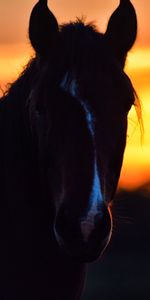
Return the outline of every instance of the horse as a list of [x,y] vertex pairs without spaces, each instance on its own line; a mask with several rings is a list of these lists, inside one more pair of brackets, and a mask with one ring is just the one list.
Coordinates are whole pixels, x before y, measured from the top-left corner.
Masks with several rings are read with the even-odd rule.
[[0,271],[1,275],[0,294],[0,299],[31,300],[51,299],[56,300],[77,300],[81,299],[85,281],[88,263],[100,259],[109,243],[112,231],[112,220],[110,205],[115,193],[121,169],[126,142],[127,122],[127,116],[130,109],[135,102],[135,94],[133,86],[124,69],[127,54],[135,42],[137,31],[137,21],[135,9],[129,0],[120,0],[120,4],[111,16],[105,33],[100,33],[93,23],[86,23],[81,19],[63,25],[59,25],[56,18],[47,5],[47,0],[39,0],[34,6],[30,16],[29,25],[29,38],[35,54],[19,77],[9,88],[1,99],[0,104],[0,194],[1,246]]

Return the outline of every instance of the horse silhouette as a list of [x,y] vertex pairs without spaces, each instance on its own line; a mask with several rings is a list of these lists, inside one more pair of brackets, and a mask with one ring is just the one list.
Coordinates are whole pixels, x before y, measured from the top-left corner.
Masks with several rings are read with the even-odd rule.
[[120,4],[109,20],[105,34],[99,33],[93,23],[85,24],[83,20],[79,20],[59,26],[55,17],[48,8],[46,0],[40,0],[34,7],[30,16],[29,29],[29,37],[35,52],[35,57],[30,61],[21,75],[11,86],[0,102],[0,200],[1,240],[0,271],[1,275],[0,292],[0,299],[11,299],[15,300],[32,299],[73,300],[81,297],[85,279],[87,263],[96,260],[102,255],[110,240],[112,227],[112,219],[109,205],[114,195],[120,173],[126,141],[127,121],[128,112],[135,101],[135,93],[130,80],[123,71],[127,54],[135,41],[137,29],[137,24],[135,11],[130,1],[126,0],[121,0]]

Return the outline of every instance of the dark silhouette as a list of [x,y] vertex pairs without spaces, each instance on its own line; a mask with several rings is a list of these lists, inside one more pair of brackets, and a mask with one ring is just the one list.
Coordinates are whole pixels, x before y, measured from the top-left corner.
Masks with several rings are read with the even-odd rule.
[[14,82],[0,103],[0,136],[1,142],[0,153],[1,233],[1,257],[0,270],[1,274],[0,299],[36,299],[71,300],[80,299],[84,283],[87,262],[93,261],[102,255],[110,239],[112,223],[109,204],[112,199],[116,189],[122,163],[123,154],[126,142],[127,114],[135,100],[135,94],[131,82],[123,70],[127,53],[134,43],[136,35],[136,17],[134,9],[130,1],[120,1],[120,5],[109,21],[106,34],[99,33],[93,24],[85,24],[82,20],[59,26],[56,19],[47,7],[47,1],[41,0],[34,7],[30,17],[29,32],[30,41],[35,50],[35,57],[28,65],[17,81]]

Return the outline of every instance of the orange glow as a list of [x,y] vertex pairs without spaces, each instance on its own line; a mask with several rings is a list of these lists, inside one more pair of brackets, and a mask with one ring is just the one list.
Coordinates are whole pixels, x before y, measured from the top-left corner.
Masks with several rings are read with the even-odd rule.
[[8,45],[0,45],[0,87],[5,90],[5,85],[14,81],[19,75],[23,68],[26,64],[27,63],[32,52],[29,45],[28,46],[25,44],[12,44]]

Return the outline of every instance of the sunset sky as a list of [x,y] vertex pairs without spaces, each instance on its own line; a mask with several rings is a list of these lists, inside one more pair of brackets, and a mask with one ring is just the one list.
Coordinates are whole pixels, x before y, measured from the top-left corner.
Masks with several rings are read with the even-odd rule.
[[[133,188],[147,181],[150,181],[150,0],[132,0],[137,12],[138,20],[138,35],[136,43],[134,47],[131,51],[128,57],[126,67],[126,72],[130,77],[141,100],[142,106],[144,125],[144,133],[142,145],[141,144],[141,135],[134,109],[131,110],[129,117],[129,126],[127,142],[127,146],[125,154],[124,161],[120,183],[121,186],[127,188]],[[27,32],[29,16],[32,8],[36,1],[30,0],[0,0],[0,86],[5,90],[5,84],[14,80],[18,75],[32,53],[32,50],[29,44]],[[49,0],[49,6],[57,18],[59,22],[65,22],[71,20],[75,20],[76,17],[86,16],[88,21],[95,21],[100,31],[104,32],[110,15],[117,6],[120,0],[71,0]]]

